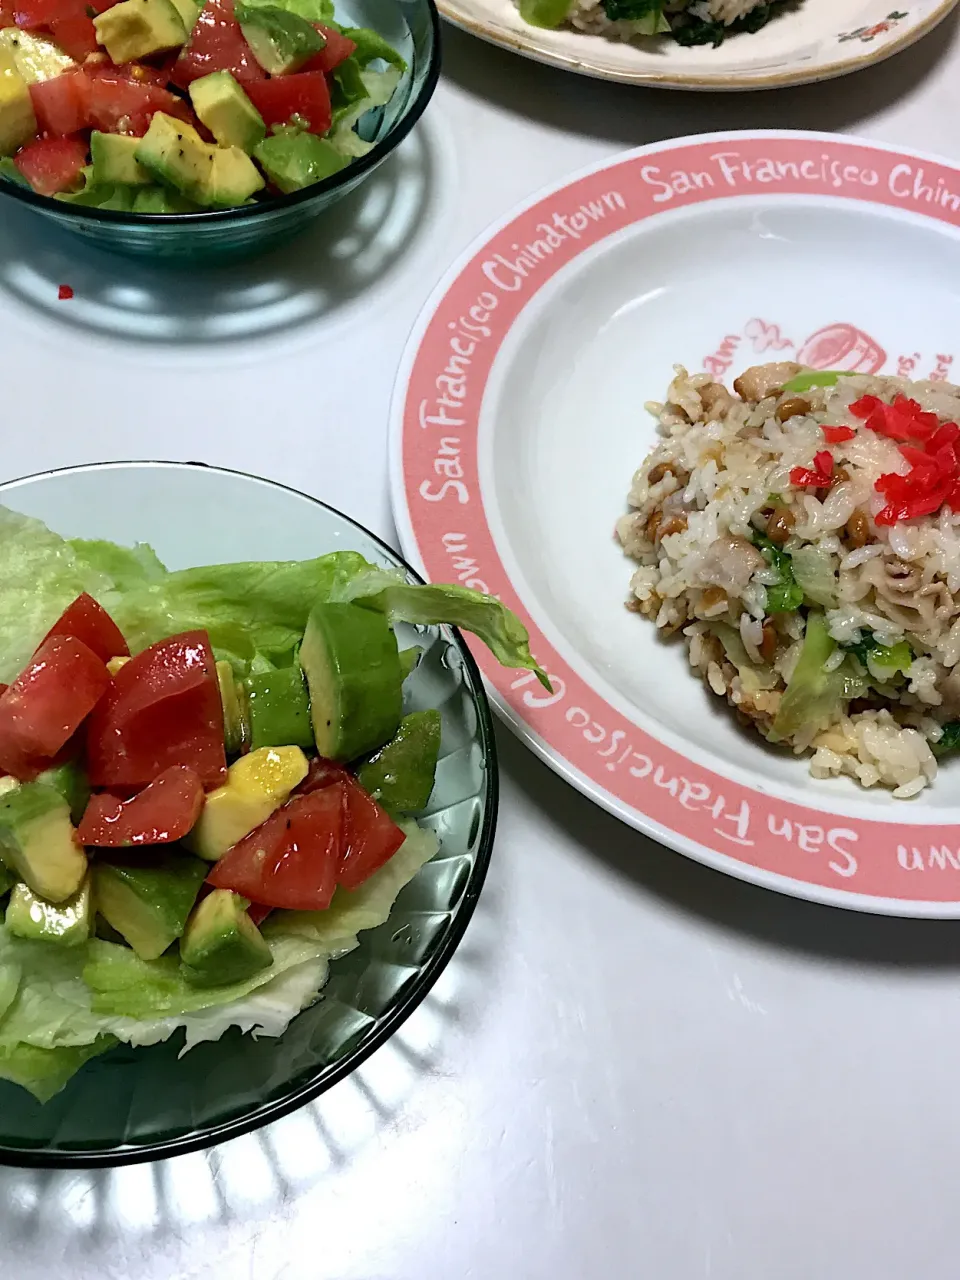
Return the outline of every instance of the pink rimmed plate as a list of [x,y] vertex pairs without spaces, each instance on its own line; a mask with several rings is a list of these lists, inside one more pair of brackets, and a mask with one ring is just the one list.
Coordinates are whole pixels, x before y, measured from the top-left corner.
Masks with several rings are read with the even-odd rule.
[[496,593],[522,616],[555,687],[548,695],[530,675],[504,671],[483,651],[474,649],[500,712],[524,741],[574,786],[626,822],[714,868],[794,895],[851,908],[904,915],[960,919],[960,762],[943,765],[935,785],[910,802],[842,780],[815,781],[804,760],[775,751],[744,731],[688,670],[682,647],[660,642],[652,625],[623,608],[631,568],[611,536],[633,473],[655,439],[655,425],[642,404],[663,394],[676,361],[729,380],[744,366],[779,357],[824,367],[949,379],[960,361],[960,168],[938,159],[831,134],[762,132],[707,135],[644,148],[596,166],[531,201],[481,237],[448,272],[417,322],[400,371],[392,417],[392,482],[396,517],[406,553],[430,577]]

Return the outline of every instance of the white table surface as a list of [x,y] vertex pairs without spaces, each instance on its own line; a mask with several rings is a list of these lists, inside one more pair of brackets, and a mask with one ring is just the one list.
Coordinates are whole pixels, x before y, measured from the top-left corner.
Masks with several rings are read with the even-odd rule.
[[[0,1273],[11,1280],[468,1280],[954,1280],[956,1273],[960,931],[956,925],[871,919],[796,902],[725,879],[651,843],[591,806],[501,732],[503,793],[499,836],[488,884],[460,951],[426,1003],[360,1072],[293,1117],[209,1153],[125,1170],[71,1174],[0,1170]],[[333,502],[392,541],[384,437],[394,369],[417,311],[443,269],[484,226],[541,186],[629,145],[724,127],[800,127],[844,131],[960,157],[960,32],[950,20],[918,47],[879,67],[825,86],[731,97],[637,90],[578,79],[511,57],[447,28],[444,77],[424,124],[352,205],[273,258],[219,272],[174,276],[90,252],[19,211],[0,211],[0,349],[4,373],[3,472],[7,477],[83,460],[161,457],[220,463],[278,478]],[[56,302],[56,284],[73,284],[74,302]]]

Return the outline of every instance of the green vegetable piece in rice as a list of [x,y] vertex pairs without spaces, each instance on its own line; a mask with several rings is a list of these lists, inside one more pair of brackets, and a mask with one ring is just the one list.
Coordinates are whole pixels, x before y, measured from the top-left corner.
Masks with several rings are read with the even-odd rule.
[[824,614],[812,610],[807,616],[806,629],[801,654],[782,698],[772,726],[771,741],[787,740],[813,725],[823,728],[837,720],[844,711],[846,702],[866,691],[866,682],[857,678],[846,661],[835,670],[827,671],[824,667],[838,646],[830,635]]
[[783,385],[782,392],[793,394],[804,392],[814,388],[836,386],[841,377],[854,376],[846,371],[831,371],[823,370],[803,373],[798,375]]
[[778,583],[766,586],[767,600],[767,613],[795,612],[803,602],[803,591],[795,579],[790,555],[758,531],[754,531],[752,539],[769,566],[777,571],[780,579]]
[[864,629],[861,641],[845,646],[847,651],[853,653],[864,667],[876,680],[884,682],[899,674],[906,674],[913,661],[913,653],[907,641],[902,641],[892,646],[885,646],[875,639],[871,631]]
[[750,34],[757,32],[786,7],[788,0],[773,0],[773,3],[758,3],[732,22],[726,23],[721,20],[710,20],[695,15],[687,10],[673,17],[672,28],[674,39],[681,45],[688,46],[709,44],[716,48],[730,35],[741,33]]
[[602,0],[604,12],[611,21],[626,20],[636,24],[636,35],[670,34],[671,28],[663,13],[663,0]]
[[936,757],[941,758],[960,749],[960,722],[955,721],[944,724],[942,735],[939,741],[931,744],[931,750]]

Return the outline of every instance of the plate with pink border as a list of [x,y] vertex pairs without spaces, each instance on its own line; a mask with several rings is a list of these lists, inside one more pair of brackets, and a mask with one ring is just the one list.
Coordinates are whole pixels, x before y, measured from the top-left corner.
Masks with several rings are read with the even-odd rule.
[[431,580],[461,583],[500,596],[529,626],[534,651],[551,675],[553,692],[475,652],[498,710],[523,740],[572,785],[630,825],[719,870],[796,896],[855,909],[910,916],[960,918],[960,763],[944,762],[935,783],[909,802],[844,779],[814,780],[804,759],[774,750],[741,729],[689,670],[682,646],[662,643],[651,623],[624,609],[631,567],[611,535],[632,478],[657,436],[644,402],[662,397],[676,361],[728,382],[749,365],[783,358],[822,368],[960,381],[960,168],[938,158],[831,134],[759,132],[704,135],[644,148],[602,163],[537,196],[481,236],[445,276],[417,322],[399,372],[391,423],[392,492],[400,536],[407,555]]

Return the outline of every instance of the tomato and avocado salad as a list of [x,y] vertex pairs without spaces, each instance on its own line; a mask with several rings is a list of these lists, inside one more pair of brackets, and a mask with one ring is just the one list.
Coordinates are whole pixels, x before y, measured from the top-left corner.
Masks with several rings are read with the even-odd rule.
[[63,0],[0,0],[0,176],[49,197],[90,207],[159,215],[229,208],[300,190],[335,174],[371,149],[369,120],[390,101],[407,66],[401,55],[372,29],[343,27],[335,22],[332,0]]
[[399,648],[396,623],[451,624],[472,630],[504,663],[539,671],[521,623],[498,601],[458,586],[418,585],[347,550],[300,562],[251,562],[168,571],[148,547],[63,539],[35,521],[0,508],[0,1022],[0,1074],[46,1100],[89,1058],[119,1042],[150,1044],[184,1028],[187,1048],[234,1025],[276,1036],[318,996],[330,961],[355,946],[358,932],[386,921],[398,891],[438,849],[434,833],[416,820],[428,806],[443,745],[440,711],[410,705],[408,679],[419,661],[419,647]]

